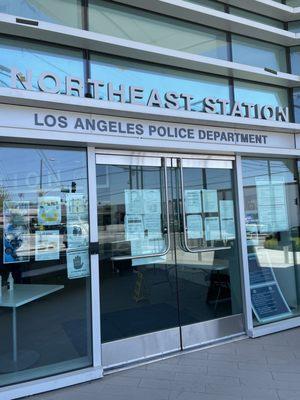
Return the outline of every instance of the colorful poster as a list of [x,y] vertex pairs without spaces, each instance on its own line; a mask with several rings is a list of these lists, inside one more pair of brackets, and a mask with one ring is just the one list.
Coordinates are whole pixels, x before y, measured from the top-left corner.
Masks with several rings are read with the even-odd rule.
[[86,221],[88,221],[88,200],[86,195],[77,193],[67,193],[66,196],[66,201],[67,217],[70,218],[74,215],[78,215],[79,214],[83,216],[86,216]]
[[203,227],[202,216],[200,215],[194,214],[196,215],[188,215],[187,218],[187,233],[188,239],[199,239],[203,238]]
[[143,215],[139,214],[131,214],[125,216],[125,234],[126,240],[130,240],[143,239],[145,234],[144,229],[143,219]]
[[161,197],[160,190],[158,189],[144,189],[143,192],[143,210],[144,214],[161,214]]
[[3,245],[4,249],[3,260],[4,264],[13,263],[28,262],[30,259],[30,242],[29,219],[29,201],[3,201]]
[[214,213],[218,212],[218,199],[217,190],[207,190],[203,189],[202,191],[203,201],[203,212],[208,213]]
[[59,230],[49,230],[47,231],[36,231],[35,236],[35,261],[58,260],[59,258],[59,252],[60,248],[59,243],[60,241]]
[[76,193],[68,193],[66,196],[67,225],[67,231],[68,249],[75,249],[84,248],[88,247],[89,241],[89,234],[88,211],[88,200],[86,196],[82,194]]
[[68,248],[78,249],[79,248],[86,248],[89,244],[89,226],[88,222],[81,220],[80,216],[79,215],[77,219],[75,219],[67,220],[67,236]]
[[220,240],[220,229],[219,218],[217,217],[206,217],[205,220],[205,237],[207,241]]
[[202,209],[201,190],[185,190],[184,193],[185,209],[185,213],[188,214],[193,214],[202,213]]
[[221,233],[222,239],[227,240],[235,239],[235,227],[234,212],[234,208],[233,201],[231,200],[220,200],[219,204],[220,210]]
[[39,225],[48,226],[61,224],[61,198],[58,196],[43,196],[38,198],[38,221]]
[[89,261],[89,253],[88,249],[84,249],[86,250],[80,250],[76,251],[72,250],[67,250],[67,266],[68,278],[71,279],[75,279],[89,276],[90,274]]
[[132,190],[125,190],[125,208],[126,214],[143,214],[143,190],[138,189],[134,189]]

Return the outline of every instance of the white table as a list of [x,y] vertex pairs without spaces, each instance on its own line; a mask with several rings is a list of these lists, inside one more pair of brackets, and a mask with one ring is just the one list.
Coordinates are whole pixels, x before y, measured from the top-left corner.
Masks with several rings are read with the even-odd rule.
[[29,284],[15,284],[13,291],[9,291],[5,288],[2,288],[2,296],[0,299],[0,307],[5,307],[12,308],[12,320],[13,342],[13,358],[6,356],[1,356],[0,365],[0,372],[10,372],[23,369],[28,368],[32,362],[32,351],[23,351],[20,358],[18,354],[17,341],[17,308],[36,300],[58,291],[65,287],[62,285],[51,285]]

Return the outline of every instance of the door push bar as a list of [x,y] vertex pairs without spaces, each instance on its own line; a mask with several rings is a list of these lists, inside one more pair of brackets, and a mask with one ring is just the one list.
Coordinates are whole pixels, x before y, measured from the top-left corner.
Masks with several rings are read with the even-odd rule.
[[183,174],[182,159],[177,159],[177,165],[179,166],[180,178],[181,198],[182,210],[181,214],[182,216],[183,238],[183,245],[185,249],[186,252],[193,253],[201,253],[214,251],[230,249],[232,247],[224,246],[219,247],[201,248],[190,248],[188,244],[187,230],[186,221],[185,200],[184,191],[184,181]]
[[133,256],[119,256],[111,257],[111,261],[115,261],[132,260],[139,259],[157,257],[161,257],[167,254],[170,250],[171,245],[170,232],[170,226],[169,205],[168,185],[167,168],[167,162],[166,158],[161,158],[164,174],[164,183],[165,191],[166,213],[166,219],[167,225],[163,232],[167,234],[167,244],[166,248],[163,252],[154,254],[137,255]]

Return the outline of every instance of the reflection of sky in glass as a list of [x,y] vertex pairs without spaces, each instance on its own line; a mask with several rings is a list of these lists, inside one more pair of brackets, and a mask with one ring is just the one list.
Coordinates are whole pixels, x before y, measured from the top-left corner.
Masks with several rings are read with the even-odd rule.
[[[288,97],[286,89],[273,86],[262,85],[239,81],[235,81],[234,85],[235,91],[235,99],[236,101],[253,103],[254,104],[264,105],[279,106],[285,107],[288,106]],[[252,109],[252,116],[254,116],[254,112]]]
[[257,159],[243,159],[242,163],[243,171],[243,182],[244,186],[254,186],[256,183],[256,178],[265,178],[267,181],[270,175],[274,179],[279,178],[283,178],[286,183],[294,182],[294,166],[292,160],[279,160]]
[[97,0],[92,0],[89,4],[89,30],[108,35],[172,49],[215,58],[228,59],[226,37],[225,32],[216,30],[209,28],[162,16],[158,14],[137,10],[131,7],[116,4],[112,2]]
[[0,12],[36,20],[40,20],[48,22],[61,24],[81,28],[81,0],[0,0]]
[[266,67],[285,72],[286,70],[286,52],[284,47],[252,39],[241,37],[236,35],[232,35],[232,43],[233,61],[240,63],[254,66],[264,68]]
[[86,156],[85,151],[49,150],[22,148],[0,148],[0,188],[9,196],[8,200],[23,200],[36,201],[38,192],[41,187],[46,194],[59,194],[65,189],[70,191],[72,182],[76,182],[76,189],[77,193],[86,193],[87,189]]
[[[202,101],[206,96],[229,99],[229,89],[228,80],[217,77],[205,76],[199,73],[190,73],[172,69],[167,67],[160,67],[152,65],[127,61],[92,55],[91,58],[91,72],[92,78],[108,82],[112,82],[116,88],[121,84],[125,84],[127,88],[132,85],[145,88],[144,95],[144,102],[148,100],[150,93],[152,89],[157,89],[163,99],[164,94],[169,91],[171,92],[184,93],[193,95],[196,99],[192,102],[194,111],[202,111],[203,106]],[[102,97],[106,98],[105,88],[100,91]],[[180,104],[181,108],[184,104],[183,99]],[[129,96],[127,91],[127,101],[129,101]]]
[[[0,87],[11,87],[11,68],[15,67],[25,74],[28,69],[32,70],[33,76],[33,87],[37,91],[37,80],[39,75],[43,72],[48,71],[56,74],[61,78],[63,90],[64,86],[65,76],[69,75],[83,79],[83,64],[81,51],[71,49],[40,44],[29,41],[18,41],[14,39],[6,38],[1,37],[0,81]],[[46,79],[47,86],[52,87],[53,83],[50,79]],[[17,88],[23,88],[22,84],[18,81]]]

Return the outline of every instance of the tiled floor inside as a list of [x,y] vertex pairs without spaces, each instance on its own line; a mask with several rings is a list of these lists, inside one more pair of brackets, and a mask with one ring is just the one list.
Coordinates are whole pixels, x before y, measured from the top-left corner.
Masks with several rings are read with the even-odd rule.
[[30,400],[137,400],[257,400],[300,400],[300,330],[299,328],[255,339],[245,339],[211,348],[181,354],[170,358],[107,375],[103,379],[40,395],[30,397]]

